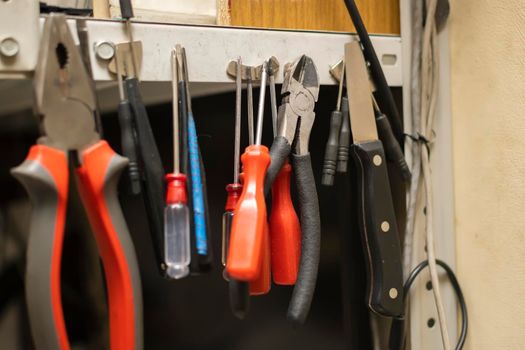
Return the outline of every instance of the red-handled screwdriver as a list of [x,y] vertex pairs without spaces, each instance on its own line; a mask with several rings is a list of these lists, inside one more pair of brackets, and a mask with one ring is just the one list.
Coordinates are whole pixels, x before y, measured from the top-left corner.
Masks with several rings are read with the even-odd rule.
[[259,277],[263,261],[265,228],[267,217],[264,193],[264,180],[270,161],[268,147],[261,145],[263,123],[264,101],[267,73],[267,62],[262,67],[261,89],[260,95],[263,99],[259,104],[256,138],[255,144],[248,146],[241,159],[243,165],[244,179],[243,190],[233,218],[226,270],[230,277],[244,281],[254,281]]
[[[279,285],[294,285],[296,281],[298,272],[301,248],[301,229],[299,220],[292,202],[290,191],[290,180],[292,168],[287,159],[278,173],[272,186],[272,211],[270,217],[269,227],[271,242],[271,265],[273,281]],[[276,60],[271,60],[269,76],[270,76],[270,85],[272,112],[272,119],[274,138],[278,133],[278,128],[279,122],[278,118],[274,76],[278,68],[278,64]]]

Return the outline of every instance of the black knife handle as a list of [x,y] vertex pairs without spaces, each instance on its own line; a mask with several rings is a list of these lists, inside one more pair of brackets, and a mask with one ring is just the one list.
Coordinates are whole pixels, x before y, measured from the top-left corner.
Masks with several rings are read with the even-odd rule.
[[396,317],[403,314],[403,281],[400,243],[387,170],[385,155],[381,141],[377,140],[352,145],[352,156],[355,161],[358,174],[359,224],[367,262],[368,288],[367,287],[368,303],[371,310],[381,315]]
[[342,121],[343,115],[341,111],[334,110],[331,115],[329,134],[325,149],[325,154],[322,173],[322,185],[327,186],[332,186],[334,182],[334,176],[336,172],[337,162],[337,155],[339,143],[339,137]]

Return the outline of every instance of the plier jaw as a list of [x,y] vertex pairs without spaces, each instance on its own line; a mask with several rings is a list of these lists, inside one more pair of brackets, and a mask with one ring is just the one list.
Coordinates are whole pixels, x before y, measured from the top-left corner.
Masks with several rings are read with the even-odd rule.
[[42,136],[38,142],[63,150],[81,150],[94,143],[100,139],[95,126],[94,113],[96,109],[95,97],[90,78],[78,51],[68,26],[65,16],[60,14],[51,14],[45,21],[39,52],[39,59],[36,67],[34,79],[35,111],[40,118]]
[[319,81],[317,69],[311,58],[304,55],[286,68],[282,91],[283,100],[279,110],[279,114],[278,118],[279,128],[278,135],[286,138],[290,145],[294,145],[294,154],[307,154],[308,150],[309,138],[315,117],[314,109],[319,93]]

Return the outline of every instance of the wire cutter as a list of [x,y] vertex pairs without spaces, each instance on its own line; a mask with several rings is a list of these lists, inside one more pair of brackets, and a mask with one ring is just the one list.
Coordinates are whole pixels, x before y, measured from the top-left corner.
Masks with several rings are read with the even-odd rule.
[[139,271],[133,244],[117,198],[116,188],[121,173],[128,163],[127,159],[116,154],[96,131],[94,119],[95,105],[95,96],[90,84],[90,79],[63,15],[53,14],[46,18],[40,46],[39,58],[34,77],[35,109],[38,116],[42,133],[37,145],[32,146],[26,159],[22,164],[12,170],[13,175],[23,184],[33,203],[27,254],[25,282],[26,297],[32,335],[36,349],[70,349],[61,302],[60,277],[70,166],[75,169],[79,193],[92,227],[103,265],[106,281],[109,309],[110,349],[142,349],[142,298]]
[[278,115],[278,133],[274,139],[270,150],[271,162],[265,178],[265,195],[269,192],[276,177],[291,153],[291,157],[298,195],[302,236],[301,241],[301,255],[297,281],[294,288],[288,311],[288,317],[292,322],[303,323],[307,317],[315,288],[320,254],[320,216],[318,199],[308,146],[310,134],[315,118],[314,107],[319,95],[319,80],[317,70],[311,58],[304,55],[286,68],[281,94],[282,100]]

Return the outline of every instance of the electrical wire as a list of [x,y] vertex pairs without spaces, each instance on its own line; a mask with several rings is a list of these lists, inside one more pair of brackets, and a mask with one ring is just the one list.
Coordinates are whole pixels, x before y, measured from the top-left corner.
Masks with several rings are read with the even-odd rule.
[[[424,140],[429,140],[432,135],[432,131],[433,123],[436,111],[438,88],[438,68],[437,45],[436,38],[437,34],[435,20],[435,13],[437,5],[437,0],[426,0],[427,10],[424,29],[423,33],[421,71],[421,135]],[[436,306],[444,350],[451,350],[450,338],[444,309],[436,263],[433,226],[433,196],[428,144],[420,148],[421,152],[421,160],[423,180],[425,191],[425,202],[426,208],[425,223],[427,256],[430,274],[433,288],[432,289]]]
[[[466,302],[459,283],[452,269],[444,262],[438,259],[435,262],[444,269],[453,288],[457,298],[458,303],[460,307],[462,318],[460,335],[456,345],[455,350],[461,350],[465,343],[468,331],[468,315]],[[406,324],[406,320],[403,318],[393,319],[391,329],[389,343],[389,350],[402,350],[405,341],[404,332]],[[413,283],[418,276],[429,264],[427,259],[414,268],[408,277],[404,285],[404,298],[405,304],[410,290]]]

